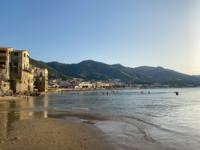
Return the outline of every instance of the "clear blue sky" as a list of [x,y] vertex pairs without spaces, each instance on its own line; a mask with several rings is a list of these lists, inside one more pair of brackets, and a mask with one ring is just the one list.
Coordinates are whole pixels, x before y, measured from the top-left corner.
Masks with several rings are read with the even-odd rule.
[[17,50],[28,50],[31,58],[47,62],[56,61],[63,63],[76,63],[90,59],[110,64],[120,63],[125,66],[132,67],[136,67],[144,65],[151,66],[159,66],[192,75],[200,75],[200,0],[8,0],[10,1],[2,0],[0,3],[0,46],[11,47]]

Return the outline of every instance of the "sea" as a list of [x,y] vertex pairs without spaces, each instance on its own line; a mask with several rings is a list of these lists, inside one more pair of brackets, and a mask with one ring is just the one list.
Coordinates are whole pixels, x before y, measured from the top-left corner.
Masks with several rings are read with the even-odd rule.
[[[20,120],[38,118],[60,118],[65,119],[68,121],[78,117],[79,122],[89,123],[100,129],[105,135],[105,140],[109,141],[112,146],[117,150],[188,150],[200,150],[200,88],[169,88],[167,89],[150,89],[118,90],[108,91],[108,96],[105,90],[103,95],[102,91],[94,91],[67,93],[45,94],[39,97],[32,97],[28,100],[24,99],[20,99],[16,101],[4,101],[0,102],[0,138],[5,138],[9,134],[11,124],[16,121]],[[179,92],[178,96],[173,92]]]

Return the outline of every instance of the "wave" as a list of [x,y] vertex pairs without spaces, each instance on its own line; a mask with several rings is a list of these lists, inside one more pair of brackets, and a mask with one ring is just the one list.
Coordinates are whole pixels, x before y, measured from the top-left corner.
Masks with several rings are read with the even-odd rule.
[[72,108],[70,109],[79,110],[85,110],[89,111],[89,108]]

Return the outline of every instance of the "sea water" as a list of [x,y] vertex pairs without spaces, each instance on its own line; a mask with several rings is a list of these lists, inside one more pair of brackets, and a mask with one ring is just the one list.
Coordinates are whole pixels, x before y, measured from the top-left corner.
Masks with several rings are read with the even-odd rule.
[[[153,149],[196,150],[200,149],[200,88],[177,88],[175,89],[157,89],[135,90],[122,90],[108,91],[108,94],[103,95],[101,91],[55,94],[47,94],[40,97],[30,98],[30,101],[23,100],[0,103],[0,117],[2,125],[0,130],[4,130],[3,124],[8,126],[14,121],[22,119],[28,119],[38,117],[48,117],[52,109],[54,113],[66,110],[72,110],[80,113],[80,110],[91,114],[100,115],[117,118],[120,122],[113,124],[107,121],[102,125],[99,122],[99,128],[111,134],[115,130],[123,134],[118,138],[123,137],[124,143],[129,146],[124,146],[120,149],[139,149],[137,150]],[[0,136],[4,136],[6,132],[2,132]],[[174,93],[175,91],[179,92],[178,96]],[[110,125],[113,131],[108,130]],[[109,126],[106,131],[105,126]],[[142,90],[144,94],[140,94]],[[147,94],[149,90],[151,94]],[[114,137],[112,138],[116,139],[119,137]]]

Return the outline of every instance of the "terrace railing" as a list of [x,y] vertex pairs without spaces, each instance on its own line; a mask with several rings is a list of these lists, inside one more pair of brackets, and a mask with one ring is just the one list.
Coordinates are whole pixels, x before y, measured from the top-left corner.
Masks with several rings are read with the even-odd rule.
[[0,57],[7,57],[7,54],[5,53],[0,53]]

